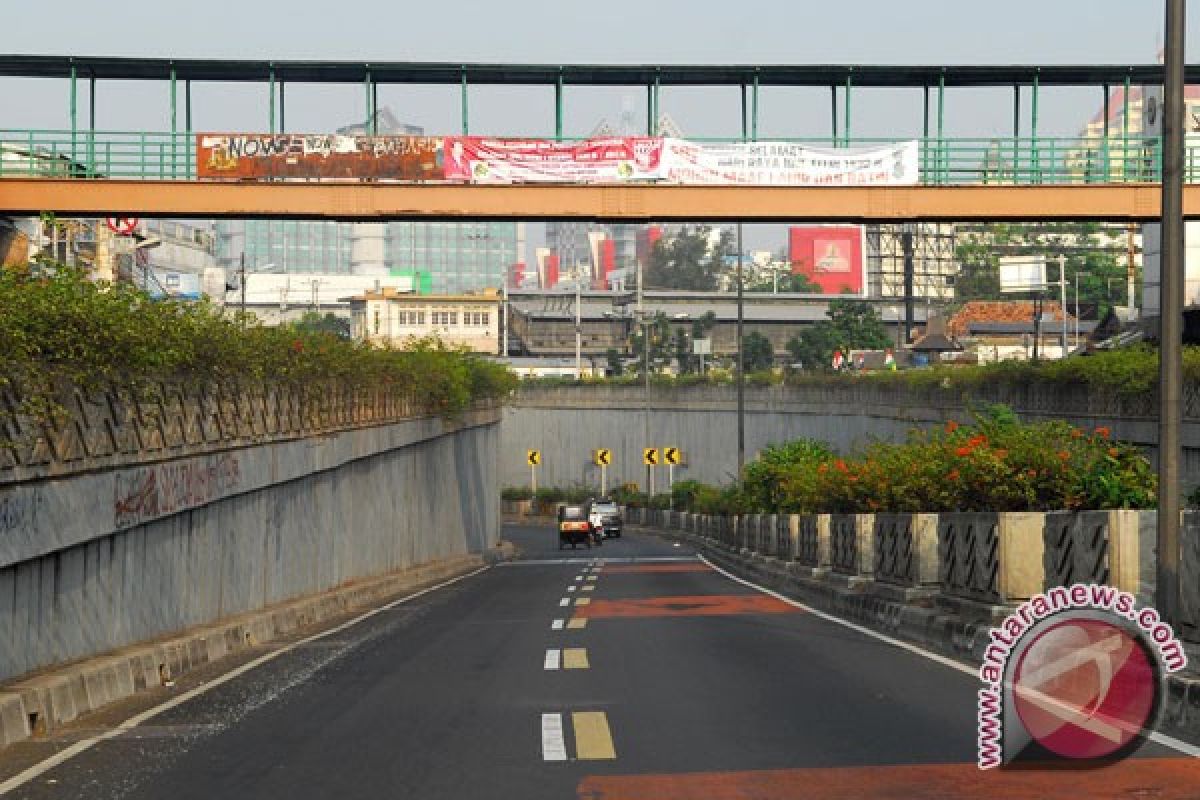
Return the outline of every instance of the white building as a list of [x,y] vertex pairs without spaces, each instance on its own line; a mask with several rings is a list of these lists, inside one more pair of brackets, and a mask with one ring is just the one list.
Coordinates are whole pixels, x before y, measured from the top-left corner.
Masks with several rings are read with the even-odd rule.
[[477,352],[496,354],[500,348],[500,319],[502,298],[494,288],[477,294],[451,295],[421,295],[401,292],[388,288],[381,288],[350,298],[352,336],[376,344],[402,347],[415,340],[434,336],[450,346],[464,346]]

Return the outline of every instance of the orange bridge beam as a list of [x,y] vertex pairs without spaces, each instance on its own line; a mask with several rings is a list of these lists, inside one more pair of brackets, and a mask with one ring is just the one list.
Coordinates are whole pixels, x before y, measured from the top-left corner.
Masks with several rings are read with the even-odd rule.
[[[16,215],[47,211],[63,215],[96,216],[116,215],[182,217],[381,219],[413,218],[654,220],[859,221],[1083,220],[1150,221],[1160,216],[1160,187],[1155,184],[1039,186],[1004,186],[1000,185],[824,188],[784,187],[624,185],[616,186],[408,184],[365,183],[223,182],[55,179],[0,179],[0,213]],[[1200,187],[1185,188],[1185,215],[1200,218]]]

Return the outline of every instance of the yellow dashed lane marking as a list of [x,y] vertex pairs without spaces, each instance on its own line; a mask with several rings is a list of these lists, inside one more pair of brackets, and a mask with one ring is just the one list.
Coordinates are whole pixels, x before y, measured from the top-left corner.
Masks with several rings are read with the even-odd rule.
[[584,592],[589,592],[594,591],[595,587],[595,585],[586,585],[582,588]]
[[599,578],[595,575],[590,575],[588,576],[587,577],[587,581],[595,581]]
[[573,712],[571,716],[575,734],[576,756],[578,760],[597,760],[616,759],[616,754],[605,712]]
[[566,627],[569,629],[574,629],[576,630],[585,628],[587,624],[587,618],[572,618],[567,623]]
[[591,598],[581,598],[583,597],[575,599],[575,606],[585,606],[591,603]]
[[565,648],[562,652],[562,665],[564,669],[589,669],[589,664],[586,648]]

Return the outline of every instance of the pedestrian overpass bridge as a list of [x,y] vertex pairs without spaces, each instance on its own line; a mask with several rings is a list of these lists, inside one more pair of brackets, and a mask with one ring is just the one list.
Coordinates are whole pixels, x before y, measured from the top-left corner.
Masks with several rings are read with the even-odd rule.
[[[688,221],[875,221],[1074,220],[1147,221],[1160,217],[1161,140],[1141,124],[1142,102],[1163,79],[1162,65],[895,66],[863,65],[620,66],[238,61],[51,56],[0,56],[0,79],[58,79],[66,88],[69,126],[59,130],[0,130],[0,214],[125,215],[185,217],[276,217],[354,219],[564,219]],[[257,84],[264,89],[264,136],[287,136],[286,87],[298,84],[357,84],[363,88],[364,135],[375,137],[379,86],[432,85],[460,93],[462,137],[471,135],[471,90],[492,85],[540,86],[553,90],[553,136],[546,141],[564,143],[564,108],[577,87],[644,87],[648,138],[660,136],[660,91],[674,87],[709,87],[740,90],[740,143],[788,142],[837,150],[888,146],[903,138],[916,143],[919,178],[912,185],[814,186],[748,185],[689,185],[649,182],[478,185],[464,182],[381,180],[368,174],[309,180],[270,174],[249,179],[213,180],[198,155],[202,131],[192,114],[192,85],[198,82]],[[103,81],[144,81],[165,86],[169,102],[162,131],[107,131],[96,128],[96,85]],[[779,92],[760,96],[761,87],[829,90],[829,132],[822,139],[760,137],[760,107],[779,102]],[[948,89],[1011,87],[1012,136],[950,137],[944,124]],[[885,140],[856,137],[852,109],[859,89],[919,91],[923,101],[920,126]],[[1081,137],[1047,137],[1038,127],[1043,88],[1094,87],[1102,112]],[[1200,185],[1185,188],[1184,215],[1200,218]],[[1185,160],[1189,179],[1200,183],[1199,141]],[[1200,67],[1191,67],[1187,80],[1200,84]],[[820,112],[805,102],[804,119]]]

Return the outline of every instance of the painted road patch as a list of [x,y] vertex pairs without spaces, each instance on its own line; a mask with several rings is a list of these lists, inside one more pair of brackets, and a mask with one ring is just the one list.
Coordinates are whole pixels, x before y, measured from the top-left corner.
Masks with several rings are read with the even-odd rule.
[[597,599],[589,605],[583,602],[588,598],[581,598],[575,605],[583,604],[587,607],[576,610],[575,615],[590,618],[691,616],[712,616],[746,614],[797,613],[798,609],[773,597],[759,594],[740,594],[736,595],[715,595],[675,596],[627,599]]
[[846,798],[889,797],[916,800],[931,798],[1003,797],[1007,800],[1042,800],[1048,797],[1080,797],[1108,799],[1144,797],[1156,800],[1182,800],[1195,797],[1200,780],[1200,762],[1189,758],[1128,759],[1099,769],[1033,769],[980,771],[975,763],[890,766],[869,766],[621,776],[587,776],[577,786],[577,797],[610,800],[744,800],[749,797],[764,800],[842,800]]
[[668,563],[619,565],[610,567],[605,574],[635,574],[658,573],[684,573],[709,572],[713,571],[709,566],[701,562],[690,562],[686,563]]
[[573,712],[571,716],[575,734],[576,756],[579,760],[604,760],[616,758],[615,748],[605,712]]

